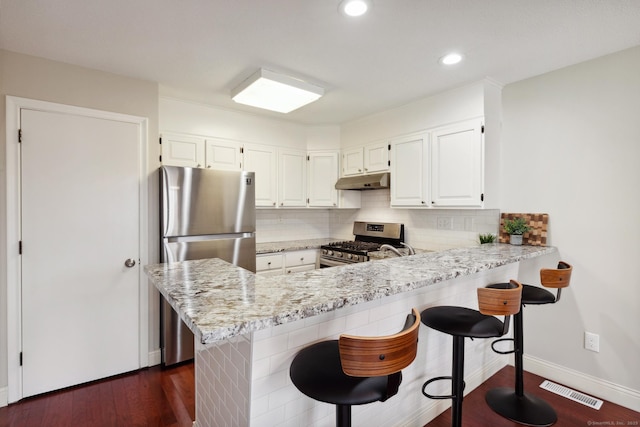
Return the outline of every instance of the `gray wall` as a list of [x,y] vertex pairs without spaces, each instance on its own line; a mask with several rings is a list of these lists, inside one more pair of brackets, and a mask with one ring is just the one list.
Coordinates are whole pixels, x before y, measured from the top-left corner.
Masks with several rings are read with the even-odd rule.
[[[157,200],[157,181],[155,174],[158,167],[159,146],[156,142],[158,137],[158,83],[139,80],[30,56],[0,50],[0,163],[0,263],[0,308],[0,372],[0,389],[7,386],[7,327],[6,308],[7,286],[5,273],[6,269],[6,176],[5,98],[7,95],[134,115],[148,118],[149,156],[149,169],[151,176],[149,182],[149,206],[150,218],[148,226],[150,261],[157,260],[158,247]],[[150,350],[158,347],[157,321],[157,293],[153,291],[149,294],[150,302]]]
[[[640,259],[640,166],[640,46],[506,86],[503,90],[502,173],[504,178],[501,202],[503,212],[547,212],[550,217],[549,232],[550,244],[559,248],[560,257],[575,266],[571,285],[556,306],[525,307],[525,353],[539,360],[635,390],[636,396],[640,387],[640,371],[636,368],[640,357],[640,279],[637,266]],[[583,331],[589,331],[600,335],[600,353],[594,353],[583,349]],[[537,270],[522,273],[534,283],[538,283]]]

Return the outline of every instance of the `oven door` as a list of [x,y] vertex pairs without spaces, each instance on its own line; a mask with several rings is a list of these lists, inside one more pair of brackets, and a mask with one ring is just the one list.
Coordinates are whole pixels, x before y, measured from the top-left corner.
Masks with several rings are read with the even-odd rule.
[[319,261],[319,268],[326,268],[338,266],[342,266],[350,264],[349,262],[344,261],[340,261],[321,257]]

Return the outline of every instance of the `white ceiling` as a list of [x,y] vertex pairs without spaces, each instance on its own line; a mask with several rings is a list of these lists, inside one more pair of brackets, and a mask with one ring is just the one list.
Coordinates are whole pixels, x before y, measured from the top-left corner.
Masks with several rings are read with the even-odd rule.
[[[308,124],[338,124],[400,105],[444,90],[488,77],[502,85],[640,44],[640,0],[374,0],[371,13],[359,18],[349,18],[337,12],[339,0],[0,0],[0,48],[161,83],[161,93]],[[260,67],[292,73],[326,88],[326,95],[318,101],[286,115],[241,106],[230,101],[229,90]],[[466,55],[463,63],[448,69],[438,64],[439,57],[453,49]]]

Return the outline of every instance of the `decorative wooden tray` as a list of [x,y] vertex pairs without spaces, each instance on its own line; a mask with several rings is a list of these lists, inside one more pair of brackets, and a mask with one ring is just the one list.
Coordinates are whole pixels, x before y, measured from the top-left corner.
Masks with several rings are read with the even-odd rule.
[[548,214],[544,213],[502,213],[500,222],[499,243],[509,243],[509,235],[504,230],[504,223],[505,219],[513,219],[517,217],[523,217],[528,223],[531,228],[531,230],[523,235],[523,245],[542,246],[546,246],[547,240]]

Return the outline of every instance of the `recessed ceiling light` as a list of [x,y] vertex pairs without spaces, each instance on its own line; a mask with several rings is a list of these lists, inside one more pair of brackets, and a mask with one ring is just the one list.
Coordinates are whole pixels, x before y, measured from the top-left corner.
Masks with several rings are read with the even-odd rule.
[[371,0],[343,0],[340,4],[339,9],[345,14],[349,16],[355,17],[363,15],[368,11],[371,6]]
[[461,54],[457,53],[451,53],[444,56],[440,59],[440,62],[445,65],[453,65],[458,63],[461,62],[462,58],[463,58]]

